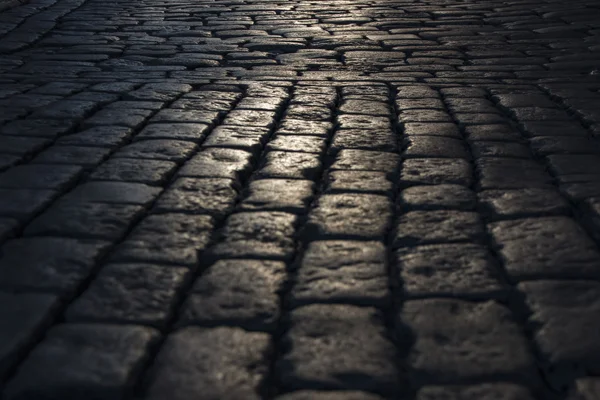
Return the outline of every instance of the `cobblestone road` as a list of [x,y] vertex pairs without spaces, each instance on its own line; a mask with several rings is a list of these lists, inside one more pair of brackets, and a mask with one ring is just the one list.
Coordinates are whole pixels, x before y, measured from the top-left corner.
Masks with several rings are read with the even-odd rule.
[[329,2],[305,0],[36,0],[0,13],[0,382],[3,400],[194,400],[365,400],[388,399],[443,400],[599,400],[600,385],[600,2],[579,0],[338,0]]

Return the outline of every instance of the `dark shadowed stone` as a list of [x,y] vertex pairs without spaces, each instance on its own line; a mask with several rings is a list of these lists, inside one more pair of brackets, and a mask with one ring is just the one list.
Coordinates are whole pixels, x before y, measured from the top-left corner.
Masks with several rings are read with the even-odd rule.
[[476,196],[471,190],[463,186],[450,184],[412,186],[402,191],[400,195],[400,203],[403,208],[411,210],[416,209],[429,210],[442,209],[471,210],[475,208],[476,204]]
[[534,400],[535,398],[526,387],[510,383],[484,383],[480,384],[452,386],[450,385],[444,386],[426,386],[418,391],[416,396],[416,400],[480,400],[484,399],[493,400]]
[[415,341],[408,355],[408,363],[412,369],[412,381],[415,386],[430,384],[451,384],[470,383],[492,379],[518,382],[528,385],[539,384],[535,361],[529,350],[528,343],[519,326],[513,321],[509,310],[492,301],[481,303],[473,303],[460,300],[430,299],[405,302],[399,321],[405,334],[410,334]]
[[96,166],[109,156],[110,152],[110,148],[64,145],[66,146],[56,145],[39,154],[32,162],[36,164],[58,164],[77,165],[88,168]]
[[506,297],[507,293],[506,289],[501,282],[497,266],[488,250],[483,246],[471,244],[437,244],[399,249],[397,253],[399,273],[403,283],[404,290],[409,297],[449,297],[485,299]]
[[302,390],[276,397],[276,400],[381,400],[384,399],[376,395],[357,391],[324,391]]
[[422,135],[420,136],[412,136],[404,139],[404,145],[406,148],[403,155],[407,158],[423,158],[425,157],[440,158],[467,159],[471,158],[463,142],[452,138],[437,136],[428,136]]
[[47,294],[20,293],[19,294],[0,292],[0,318],[3,322],[0,332],[0,377],[4,378],[8,370],[14,365],[36,338],[42,335],[43,331],[51,322],[58,307],[58,302],[55,296]]
[[27,220],[45,208],[56,197],[58,193],[50,190],[32,189],[0,189],[0,216],[14,218],[21,220]]
[[162,188],[154,187],[139,183],[113,182],[89,182],[81,185],[64,197],[64,199],[84,201],[88,202],[144,205],[150,203],[160,192]]
[[212,329],[191,327],[179,330],[168,336],[157,357],[150,372],[147,382],[149,386],[144,397],[150,400],[161,400],[168,398],[175,400],[188,400],[192,398],[230,399],[259,400],[258,386],[268,371],[267,358],[270,346],[270,336],[264,333],[248,332],[239,328],[221,327]]
[[119,262],[148,262],[192,266],[197,265],[199,254],[208,244],[214,223],[213,218],[207,215],[169,214],[149,215],[136,226],[126,240],[119,244],[111,255],[111,260]]
[[90,128],[80,132],[60,137],[57,141],[57,144],[66,145],[82,146],[105,147],[114,148],[124,143],[132,134],[132,130],[129,128],[121,126],[112,126],[108,125]]
[[405,214],[400,217],[396,230],[394,245],[398,247],[412,246],[416,245],[438,243],[471,242],[481,242],[485,236],[485,232],[483,223],[477,213],[473,212],[468,212],[448,210],[411,211]]
[[99,241],[93,241],[59,238],[25,238],[8,241],[2,248],[0,260],[0,287],[15,289],[33,289],[50,291],[65,295],[70,294],[91,272],[96,262],[104,253],[110,243]]
[[276,365],[278,379],[285,390],[365,390],[384,393],[390,393],[396,391],[397,373],[394,358],[395,351],[394,346],[386,337],[385,329],[381,314],[373,308],[329,304],[325,305],[310,305],[294,309],[289,316],[289,329],[283,338],[285,352]]
[[143,211],[142,207],[134,205],[93,203],[85,202],[64,200],[56,203],[35,219],[27,227],[24,234],[30,236],[49,236],[53,235],[83,238],[104,239],[108,241],[118,240],[126,231],[132,222],[138,218]]
[[480,176],[480,185],[482,189],[496,189],[513,188],[517,189],[532,187],[542,187],[552,183],[552,178],[545,170],[542,165],[538,164],[534,160],[510,158],[486,157],[477,160],[477,166]]
[[71,322],[90,322],[123,323],[146,325],[150,325],[161,328],[170,316],[182,286],[185,282],[189,270],[183,267],[163,266],[148,264],[110,264],[103,267],[90,286],[68,309],[66,313],[66,321]]
[[507,218],[514,218],[539,215],[542,216],[561,214],[567,214],[569,211],[569,205],[560,195],[556,190],[549,188],[525,188],[517,190],[487,190],[479,193],[480,201],[485,208],[493,217],[498,219]]
[[578,225],[569,217],[551,217],[532,218],[492,223],[489,227],[509,275],[515,281],[533,279],[554,278],[558,279],[573,278],[589,278],[600,277],[600,254],[592,241]]
[[518,285],[519,290],[524,294],[528,305],[532,312],[530,320],[535,330],[535,338],[537,345],[547,362],[542,367],[553,388],[561,390],[575,378],[586,372],[596,375],[600,369],[600,346],[597,339],[597,333],[600,328],[600,283],[585,280],[551,281],[540,280],[522,283]]
[[1,174],[0,175],[0,187],[7,188],[49,189],[63,191],[75,182],[82,170],[79,166],[66,166],[28,165],[22,165],[13,168]]
[[174,162],[159,160],[144,160],[124,158],[111,158],[95,169],[89,178],[92,180],[118,181],[143,183],[151,185],[158,185],[164,183],[178,165]]
[[150,328],[135,326],[65,324],[52,328],[44,339],[29,355],[21,365],[16,375],[7,386],[5,393],[7,399],[15,400],[24,398],[73,400],[82,398],[100,400],[111,400],[129,395],[132,391],[134,383],[149,355],[149,349],[158,338],[158,332]]

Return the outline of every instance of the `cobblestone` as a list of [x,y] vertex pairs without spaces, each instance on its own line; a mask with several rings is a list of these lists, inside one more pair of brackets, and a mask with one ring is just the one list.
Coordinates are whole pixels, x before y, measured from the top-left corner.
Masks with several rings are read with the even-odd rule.
[[598,67],[600,9],[592,0],[473,1],[469,0],[362,1],[165,1],[36,0],[4,10],[0,1],[0,337],[0,395],[4,399],[313,399],[596,400],[599,375],[597,290],[600,278],[600,85]]

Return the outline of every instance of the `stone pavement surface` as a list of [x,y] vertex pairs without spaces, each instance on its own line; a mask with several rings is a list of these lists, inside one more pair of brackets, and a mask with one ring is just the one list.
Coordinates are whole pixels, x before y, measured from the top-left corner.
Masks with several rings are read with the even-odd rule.
[[421,400],[598,400],[600,391],[600,5],[597,0],[336,0],[331,2],[304,0],[36,0],[0,13],[0,388],[3,400],[215,399],[338,400],[412,399]]

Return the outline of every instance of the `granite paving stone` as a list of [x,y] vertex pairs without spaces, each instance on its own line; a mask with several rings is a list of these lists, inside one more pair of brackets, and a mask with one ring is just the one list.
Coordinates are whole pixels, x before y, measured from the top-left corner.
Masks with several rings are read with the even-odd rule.
[[67,238],[40,237],[16,238],[5,243],[2,247],[2,256],[0,260],[0,287],[8,289],[15,289],[22,290],[26,289],[47,291],[63,295],[70,295],[78,286],[93,270],[98,259],[105,254],[109,243],[104,241],[96,240],[83,240]]
[[8,371],[37,339],[43,335],[44,331],[50,324],[58,309],[58,300],[56,296],[49,294],[23,293],[18,294],[5,292],[0,292],[1,305],[0,316],[4,325],[0,335],[2,339],[0,349],[0,377],[5,378]]
[[209,326],[231,326],[253,331],[272,331],[276,328],[278,319],[280,315],[278,294],[282,291],[285,277],[285,264],[279,261],[246,260],[237,259],[235,260],[221,260],[209,267],[194,284],[191,294],[186,301],[179,320],[179,325]]
[[153,326],[158,328],[162,328],[173,311],[179,289],[185,283],[189,270],[184,267],[166,266],[141,264],[110,264],[103,267],[90,286],[67,310],[65,316],[67,322],[89,322],[124,323]]
[[525,336],[511,316],[509,310],[493,301],[473,303],[462,300],[440,299],[427,299],[406,302],[399,316],[399,329],[406,335],[410,334],[416,340],[408,355],[408,362],[412,369],[411,380],[412,384],[417,387],[430,384],[449,384],[470,383],[494,378],[525,385],[540,385],[533,356],[529,350]]
[[297,222],[297,215],[278,211],[258,211],[256,212],[242,212],[233,214],[225,221],[225,225],[220,233],[221,241],[211,248],[209,253],[211,258],[240,258],[286,260],[290,260],[294,253],[294,235]]
[[189,327],[177,331],[168,336],[158,355],[150,372],[146,394],[146,399],[162,399],[167,396],[176,400],[183,400],[191,397],[220,398],[229,398],[260,399],[256,389],[266,374],[268,367],[263,360],[266,354],[270,351],[269,337],[266,333],[248,332],[240,328],[226,327],[207,328]]
[[387,265],[383,243],[372,241],[357,241],[326,240],[311,242],[307,248],[298,270],[296,281],[289,300],[291,305],[296,306],[317,303],[342,303],[357,305],[382,306],[387,303],[389,294],[387,278]]
[[549,217],[519,219],[511,221],[503,221],[490,224],[489,229],[503,260],[506,269],[511,279],[518,281],[522,280],[537,279],[591,278],[598,277],[600,273],[600,254],[595,245],[582,228],[571,218],[562,216]]
[[600,310],[600,285],[596,282],[581,280],[540,280],[536,281],[523,282],[518,285],[519,290],[523,293],[532,312],[530,322],[535,325],[535,339],[547,363],[543,366],[555,389],[559,388],[563,385],[568,385],[573,378],[585,371],[589,373],[596,374],[599,368],[597,356],[599,349],[595,339],[595,333],[598,329],[598,314]]
[[338,390],[342,389],[361,390],[388,393],[395,391],[397,371],[393,359],[393,345],[385,336],[381,315],[374,308],[326,304],[324,305],[309,305],[295,309],[290,314],[289,329],[283,339],[286,352],[277,365],[277,377],[285,389],[292,390],[310,389],[315,390]]
[[114,262],[144,262],[165,264],[184,265],[190,267],[197,265],[200,250],[205,249],[210,240],[210,236],[214,226],[214,219],[208,215],[196,215],[167,213],[165,214],[151,215],[145,218],[133,229],[131,233],[123,242],[118,245],[109,258]]
[[244,199],[239,205],[240,209],[246,211],[281,211],[293,213],[303,213],[308,207],[309,203],[313,197],[314,185],[312,181],[295,179],[261,179],[250,182],[248,186],[246,195]]
[[405,294],[410,298],[445,297],[454,297],[468,299],[478,299],[505,298],[507,294],[507,288],[502,282],[502,278],[490,252],[484,246],[478,245],[462,244],[436,244],[398,249],[397,253],[399,276],[402,281]]
[[315,240],[327,238],[348,239],[353,239],[357,238],[382,240],[391,224],[392,206],[388,198],[378,195],[355,193],[347,193],[343,194],[327,194],[320,197],[317,205],[310,214],[302,235],[308,240]]
[[6,399],[13,399],[37,397],[74,399],[84,397],[102,399],[111,399],[125,396],[131,392],[133,383],[148,356],[149,347],[157,341],[159,335],[155,330],[143,327],[89,324],[63,324],[53,328],[39,345],[31,352],[6,389]]

